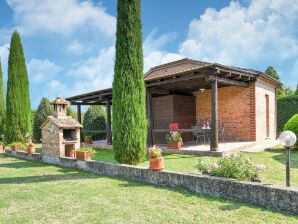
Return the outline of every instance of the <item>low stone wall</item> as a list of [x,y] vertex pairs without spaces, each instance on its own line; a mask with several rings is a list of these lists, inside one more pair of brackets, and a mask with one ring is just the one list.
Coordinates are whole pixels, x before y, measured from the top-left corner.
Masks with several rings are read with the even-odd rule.
[[198,193],[211,196],[222,197],[226,199],[230,199],[242,202],[250,203],[255,205],[268,207],[283,210],[291,213],[298,214],[298,190],[291,188],[282,188],[266,185],[259,183],[244,182],[230,179],[183,173],[168,171],[163,171],[155,172],[143,167],[132,166],[128,165],[107,163],[95,161],[81,161],[69,158],[61,158],[45,156],[38,154],[29,155],[24,152],[13,152],[6,149],[5,154],[7,155],[29,160],[42,161],[48,164],[59,165],[65,167],[75,168],[97,174],[121,178],[133,181],[169,187],[186,189]]

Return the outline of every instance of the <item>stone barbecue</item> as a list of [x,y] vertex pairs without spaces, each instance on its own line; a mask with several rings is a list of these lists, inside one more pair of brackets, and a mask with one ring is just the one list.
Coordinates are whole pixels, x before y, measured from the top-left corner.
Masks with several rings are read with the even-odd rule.
[[77,121],[70,117],[66,115],[66,109],[69,102],[61,98],[58,98],[54,101],[50,103],[53,105],[54,111],[54,116],[49,116],[45,122],[41,127],[42,131],[42,154],[48,156],[58,157],[62,157],[69,156],[70,149],[78,149],[80,146],[80,130],[83,126]]

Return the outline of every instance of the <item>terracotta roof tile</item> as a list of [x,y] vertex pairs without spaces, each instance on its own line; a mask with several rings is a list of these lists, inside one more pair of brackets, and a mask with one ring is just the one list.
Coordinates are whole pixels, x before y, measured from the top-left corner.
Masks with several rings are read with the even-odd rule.
[[49,116],[48,119],[49,120],[51,121],[60,128],[81,128],[83,127],[79,122],[68,116],[64,118],[57,118],[53,116]]

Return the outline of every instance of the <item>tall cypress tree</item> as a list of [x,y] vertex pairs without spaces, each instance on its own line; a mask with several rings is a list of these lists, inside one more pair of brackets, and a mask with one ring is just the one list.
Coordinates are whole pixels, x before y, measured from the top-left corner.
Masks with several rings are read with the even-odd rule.
[[29,90],[29,84],[23,49],[20,38],[19,33],[16,31],[12,34],[10,46],[8,64],[8,73],[6,107],[6,140],[9,144],[14,141],[18,141],[25,142],[24,136],[26,132],[31,132],[31,112]]
[[1,135],[4,134],[5,128],[5,103],[4,92],[3,77],[1,63],[1,59],[0,61],[0,133]]
[[40,128],[42,124],[46,121],[48,116],[53,115],[53,109],[51,105],[50,106],[50,101],[45,97],[43,97],[39,105],[34,117],[33,131],[33,135],[35,140],[35,142],[39,142],[42,136],[41,135],[41,130]]
[[136,164],[145,159],[146,151],[147,123],[146,117],[145,100],[146,97],[143,73],[143,62],[141,22],[140,4],[140,0],[118,0],[117,10],[118,14],[117,20],[116,43],[116,56],[114,72],[113,91],[113,108],[112,112],[113,120],[113,148],[115,151],[115,159],[121,163],[132,164]]

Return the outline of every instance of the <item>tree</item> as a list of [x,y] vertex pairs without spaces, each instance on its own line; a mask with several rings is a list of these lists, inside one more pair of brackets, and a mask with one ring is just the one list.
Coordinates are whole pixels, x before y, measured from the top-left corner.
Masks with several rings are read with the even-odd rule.
[[5,128],[5,102],[4,98],[5,100],[4,92],[3,77],[1,63],[1,59],[0,62],[0,135],[4,134]]
[[298,97],[298,83],[295,91],[295,95],[297,95]]
[[45,97],[44,96],[41,100],[37,110],[34,117],[33,132],[33,137],[34,135],[35,142],[39,142],[42,137],[41,130],[40,128],[45,121],[46,121],[48,116],[53,115],[54,112],[49,100]]
[[95,140],[105,139],[106,137],[106,133],[100,131],[106,131],[106,114],[104,109],[103,106],[90,106],[84,116],[83,123],[83,130],[84,136],[92,136],[92,139]]
[[29,83],[25,61],[23,49],[19,33],[16,31],[12,34],[10,46],[8,62],[8,78],[7,85],[6,108],[6,141],[9,143],[16,141],[26,142],[24,136],[26,132],[31,132],[31,110],[29,92]]
[[[280,77],[279,75],[273,67],[274,66],[270,66],[266,69],[265,74],[266,74],[271,77],[279,81],[280,81]],[[280,87],[276,89],[276,93],[277,97],[284,96],[285,94],[284,86],[282,84]]]
[[113,89],[113,108],[112,112],[113,124],[113,148],[115,151],[115,158],[119,163],[136,164],[145,159],[146,153],[147,122],[146,118],[145,97],[146,99],[143,71],[142,33],[141,28],[140,0],[118,0],[117,10],[118,14],[117,19],[116,44],[116,50],[114,74]]
[[76,111],[75,113],[72,108],[69,106],[67,106],[66,111],[66,115],[72,117],[74,119],[78,118],[77,117]]

